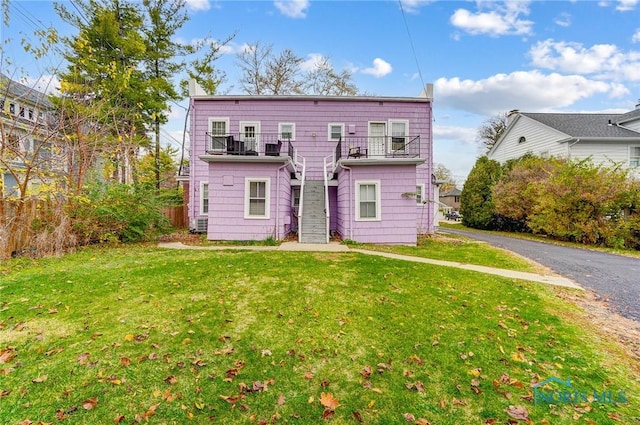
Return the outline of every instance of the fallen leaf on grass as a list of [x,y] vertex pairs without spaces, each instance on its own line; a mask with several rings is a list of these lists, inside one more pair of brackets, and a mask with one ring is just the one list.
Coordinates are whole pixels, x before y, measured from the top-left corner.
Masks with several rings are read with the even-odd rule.
[[354,417],[358,423],[364,423],[362,416],[358,411],[353,411],[352,413]]
[[42,383],[48,380],[48,375],[42,375],[32,380],[32,383]]
[[365,379],[369,379],[372,373],[372,367],[368,365],[366,365],[360,372],[361,376]]
[[406,421],[414,423],[416,419],[414,415],[410,413],[404,413],[403,416]]
[[85,400],[82,404],[82,407],[86,410],[90,410],[94,409],[97,405],[98,403],[98,399],[95,397]]
[[164,379],[164,382],[168,383],[172,385],[176,384],[178,381],[177,377],[173,375],[171,375]]
[[277,401],[277,405],[281,405],[285,404],[286,400],[284,395],[283,394],[279,394]]
[[425,390],[423,383],[421,381],[417,381],[414,383],[410,383],[405,385],[406,388],[410,390],[415,390],[419,392],[424,392]]
[[333,410],[339,406],[339,401],[335,398],[331,392],[326,393],[322,392],[320,398],[320,402],[325,408]]
[[0,350],[0,364],[7,363],[8,363],[16,356],[16,352],[14,348],[12,347],[8,347],[8,348]]
[[114,423],[118,424],[125,420],[125,416],[123,415],[117,415],[114,419]]
[[522,420],[527,420],[529,414],[526,408],[520,405],[516,406],[510,405],[506,410],[507,414],[513,418],[515,419]]
[[131,360],[130,359],[126,357],[122,357],[120,360],[121,365],[125,367],[127,367],[131,364]]

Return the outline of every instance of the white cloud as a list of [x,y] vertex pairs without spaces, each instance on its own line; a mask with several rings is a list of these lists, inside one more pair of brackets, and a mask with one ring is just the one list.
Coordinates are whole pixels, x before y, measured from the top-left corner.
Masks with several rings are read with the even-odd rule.
[[567,27],[571,26],[572,22],[572,18],[570,14],[566,13],[562,13],[556,17],[554,21],[557,25],[563,27]]
[[596,78],[604,78],[619,81],[640,81],[640,51],[622,52],[613,44],[599,44],[586,48],[581,43],[563,42],[557,42],[549,39],[535,44],[529,51],[534,66],[556,71],[579,74],[592,75]]
[[532,34],[533,21],[521,19],[521,15],[529,15],[529,1],[506,1],[502,3],[492,2],[478,2],[478,8],[488,10],[484,11],[471,12],[466,9],[457,9],[451,17],[450,21],[452,25],[464,31],[473,35],[479,35],[484,34],[492,36],[511,35],[528,35]]
[[628,95],[628,90],[620,84],[593,80],[577,75],[544,74],[539,71],[519,71],[508,74],[498,74],[482,80],[461,80],[457,78],[440,78],[434,84],[434,95],[439,107],[458,109],[482,115],[489,116],[514,109],[533,111],[551,111],[569,106],[580,100],[599,94],[605,94],[611,97],[617,97]]
[[365,74],[368,74],[378,78],[384,77],[392,72],[392,68],[391,64],[380,58],[375,58],[373,61],[373,67],[363,69],[361,72]]
[[310,4],[309,0],[279,0],[274,2],[275,7],[285,16],[298,19],[299,18],[305,18],[308,7],[309,8]]
[[616,10],[624,12],[634,10],[637,5],[639,0],[618,0],[618,4],[616,8]]
[[304,61],[300,64],[300,68],[304,71],[310,71],[316,69],[318,64],[325,60],[326,60],[325,56],[319,53],[311,53],[307,55],[308,59]]
[[404,11],[411,13],[416,13],[421,6],[426,5],[434,1],[435,0],[400,0],[400,2]]
[[188,8],[194,11],[205,11],[211,9],[210,0],[186,0],[186,5],[187,4]]
[[42,75],[36,78],[34,78],[29,76],[19,79],[20,83],[28,87],[43,93],[55,95],[59,95],[60,82],[59,78],[55,75]]
[[636,31],[632,36],[632,42],[634,43],[636,43],[640,42],[640,28],[636,30]]

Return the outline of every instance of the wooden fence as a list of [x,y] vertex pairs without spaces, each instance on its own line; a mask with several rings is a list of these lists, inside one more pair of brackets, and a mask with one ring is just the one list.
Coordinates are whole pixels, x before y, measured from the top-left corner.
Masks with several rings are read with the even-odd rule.
[[[0,258],[8,258],[16,253],[33,248],[34,239],[37,235],[38,231],[34,223],[51,223],[56,221],[56,212],[60,206],[55,201],[30,199],[23,201],[20,222],[17,222],[17,211],[20,205],[18,201],[0,200]],[[173,227],[177,229],[185,228],[188,222],[186,215],[186,208],[181,206],[163,209],[163,213],[168,219]]]
[[22,212],[18,222],[17,212],[20,207],[20,201],[14,201],[0,200],[0,257],[6,258],[10,256],[14,253],[23,251],[31,246],[31,242],[36,233],[33,224],[39,221],[46,222],[54,213],[54,206],[52,201],[30,199],[22,201]]
[[163,209],[163,213],[167,218],[170,222],[173,227],[177,229],[182,229],[186,227],[188,222],[188,218],[186,216],[186,208],[183,206],[177,206]]

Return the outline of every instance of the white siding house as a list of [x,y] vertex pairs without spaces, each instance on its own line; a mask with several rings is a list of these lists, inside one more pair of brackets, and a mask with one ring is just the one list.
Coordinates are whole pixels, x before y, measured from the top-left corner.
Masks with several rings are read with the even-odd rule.
[[591,159],[595,164],[609,165],[618,164],[637,174],[640,170],[640,103],[634,110],[624,114],[549,113],[528,113],[515,111],[510,114],[507,127],[501,137],[488,153],[489,158],[502,163],[508,160],[518,158],[528,153],[540,156],[551,156],[575,159]]

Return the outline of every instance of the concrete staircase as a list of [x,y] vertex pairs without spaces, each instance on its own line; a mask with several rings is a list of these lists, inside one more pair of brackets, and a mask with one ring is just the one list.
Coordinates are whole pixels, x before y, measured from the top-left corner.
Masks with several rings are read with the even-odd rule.
[[325,200],[324,181],[305,181],[303,197],[302,220],[302,225],[300,239],[301,243],[327,243],[326,225]]

